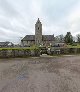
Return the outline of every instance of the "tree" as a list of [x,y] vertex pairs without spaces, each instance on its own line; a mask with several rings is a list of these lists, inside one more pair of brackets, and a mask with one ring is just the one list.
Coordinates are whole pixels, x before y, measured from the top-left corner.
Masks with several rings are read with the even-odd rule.
[[80,34],[78,34],[77,37],[77,42],[80,43]]
[[64,36],[62,34],[55,37],[55,38],[57,42],[64,42]]
[[74,43],[73,42],[73,35],[72,37],[71,32],[67,32],[67,33],[64,38],[65,43],[70,44]]

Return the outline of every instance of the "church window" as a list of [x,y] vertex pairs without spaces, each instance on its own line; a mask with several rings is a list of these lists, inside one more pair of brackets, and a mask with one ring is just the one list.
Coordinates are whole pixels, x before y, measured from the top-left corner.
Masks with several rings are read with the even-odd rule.
[[39,43],[39,39],[37,42]]
[[27,41],[26,41],[27,43],[29,42]]
[[38,29],[39,31],[39,26]]

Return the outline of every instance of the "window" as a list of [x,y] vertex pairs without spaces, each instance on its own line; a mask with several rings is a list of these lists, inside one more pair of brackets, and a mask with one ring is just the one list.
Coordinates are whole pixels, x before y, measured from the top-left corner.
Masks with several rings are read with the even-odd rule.
[[39,26],[38,29],[39,31]]
[[37,42],[39,43],[39,39]]

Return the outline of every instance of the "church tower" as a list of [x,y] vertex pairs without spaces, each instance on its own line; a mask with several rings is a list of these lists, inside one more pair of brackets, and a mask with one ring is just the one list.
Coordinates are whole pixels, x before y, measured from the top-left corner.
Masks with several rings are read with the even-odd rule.
[[39,17],[35,25],[35,45],[39,45],[42,44],[42,25],[39,19]]

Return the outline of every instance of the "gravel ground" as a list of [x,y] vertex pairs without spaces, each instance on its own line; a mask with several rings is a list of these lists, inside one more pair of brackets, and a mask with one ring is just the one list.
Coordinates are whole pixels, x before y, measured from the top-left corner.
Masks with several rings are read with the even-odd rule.
[[0,59],[0,92],[80,92],[80,56],[71,56],[57,57],[41,56],[43,57],[35,58],[25,58],[5,59]]

